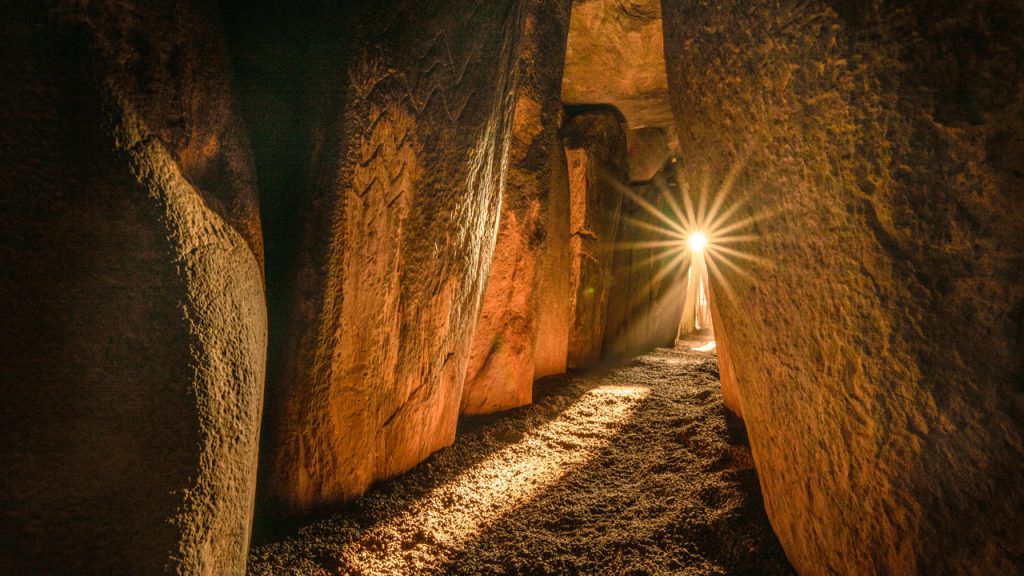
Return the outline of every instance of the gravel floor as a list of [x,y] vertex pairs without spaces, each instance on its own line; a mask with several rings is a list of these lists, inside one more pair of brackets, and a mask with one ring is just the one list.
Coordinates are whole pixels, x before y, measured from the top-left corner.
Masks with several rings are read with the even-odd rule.
[[464,420],[454,446],[439,452],[411,472],[377,486],[359,501],[288,536],[254,547],[249,563],[250,574],[383,575],[416,574],[717,574],[760,575],[793,574],[764,513],[751,456],[740,421],[727,418],[722,402],[714,353],[694,350],[682,343],[675,349],[659,349],[620,366],[543,380],[536,385],[534,405],[498,415]]

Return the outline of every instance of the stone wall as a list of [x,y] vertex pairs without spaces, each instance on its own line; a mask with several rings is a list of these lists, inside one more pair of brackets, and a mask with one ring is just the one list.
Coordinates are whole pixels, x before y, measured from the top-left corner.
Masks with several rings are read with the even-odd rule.
[[[1020,201],[1024,180],[1022,9],[1016,2],[679,2],[663,1],[669,80],[687,180],[719,182],[740,157],[749,158],[735,186],[751,202],[746,214],[767,216],[747,229],[760,237],[747,248],[763,262],[735,260],[750,276],[722,266],[715,283],[717,327],[725,330],[736,383],[770,519],[791,561],[801,574],[950,573],[1003,574],[1020,572],[1024,546],[1016,535],[1024,502],[1024,441],[1022,437],[1024,354],[1024,217]],[[719,290],[725,280],[734,294]]]
[[266,343],[260,227],[255,180],[247,140],[233,111],[229,67],[215,16],[190,2],[110,2],[83,4],[77,2],[21,3],[6,10],[0,32],[0,222],[0,435],[0,570],[6,574],[102,574],[135,573],[242,574],[251,526]]
[[[461,414],[484,414],[529,404],[532,397],[540,306],[560,305],[545,301],[541,295],[544,253],[562,249],[568,254],[568,224],[559,207],[567,204],[568,189],[564,178],[552,178],[552,171],[564,172],[565,168],[551,165],[553,150],[562,146],[557,134],[563,107],[559,98],[571,0],[530,0],[526,5],[523,37],[518,55],[519,91],[515,107],[508,175],[503,197],[498,234],[479,320],[476,327],[461,404]],[[566,278],[562,299],[568,304],[568,282]]]
[[552,192],[548,200],[548,229],[542,246],[538,264],[537,313],[537,343],[535,349],[535,378],[564,373],[567,367],[568,349],[572,318],[572,307],[570,293],[571,274],[570,233],[570,208],[567,161],[564,148],[559,137],[548,158],[548,187]]
[[627,181],[625,136],[622,117],[613,108],[592,108],[578,113],[567,120],[563,129],[569,174],[570,222],[570,294],[572,309],[572,319],[567,363],[569,368],[582,368],[596,364],[601,359],[609,288],[612,282],[613,248],[618,230],[622,193],[619,188]]
[[261,175],[274,169],[275,129],[256,118],[280,103],[291,128],[281,135],[305,151],[288,170],[299,179],[279,179],[267,193],[269,203],[291,204],[292,215],[268,226],[268,246],[275,246],[273,270],[286,285],[270,304],[276,335],[272,343],[261,479],[264,504],[270,513],[302,513],[358,496],[375,480],[396,475],[453,441],[470,347],[495,240],[515,101],[515,57],[523,23],[521,2],[416,2],[399,0],[364,6],[314,5],[311,12],[294,17],[279,34],[284,44],[299,36],[307,48],[286,55],[259,51],[259,32],[237,34],[244,82],[256,85],[298,80],[298,93],[279,93],[249,104],[249,114],[267,156],[256,156]]
[[742,400],[739,394],[739,386],[736,380],[736,373],[730,351],[731,347],[729,335],[721,323],[721,316],[717,309],[717,300],[713,283],[709,282],[708,289],[712,320],[714,328],[715,350],[719,371],[719,378],[722,391],[723,403],[734,414],[742,418],[743,414]]

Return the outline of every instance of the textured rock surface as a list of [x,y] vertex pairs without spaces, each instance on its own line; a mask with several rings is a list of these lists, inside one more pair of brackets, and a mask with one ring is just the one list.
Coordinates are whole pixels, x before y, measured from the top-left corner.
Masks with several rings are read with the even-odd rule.
[[[571,0],[530,0],[526,5],[524,32],[518,57],[519,89],[512,132],[509,168],[502,203],[499,228],[479,321],[476,328],[461,403],[461,414],[485,414],[531,403],[535,364],[541,275],[539,271],[545,252],[561,249],[568,255],[568,225],[560,207],[567,204],[568,189],[564,178],[553,179],[549,171],[566,169],[551,165],[552,150],[562,147],[557,135],[562,108],[559,96]],[[565,278],[564,301],[568,302],[568,282]]]
[[646,127],[628,130],[626,134],[627,138],[627,165],[630,181],[648,181],[664,168],[671,155],[671,147],[675,142],[669,142],[669,132],[663,128]]
[[729,336],[721,323],[720,314],[717,309],[717,300],[713,284],[709,282],[709,305],[715,328],[714,333],[715,347],[719,369],[723,400],[723,404],[736,415],[742,418],[743,414],[742,400],[739,394],[739,386],[736,380],[736,372],[731,358]]
[[[346,6],[303,17],[313,30],[299,30],[310,42],[309,54],[281,64],[285,75],[297,61],[309,87],[291,113],[306,117],[295,124],[307,132],[298,138],[310,156],[292,169],[306,178],[267,193],[295,199],[294,227],[274,228],[277,264],[292,284],[285,294],[288,305],[272,307],[279,336],[273,342],[274,361],[269,378],[261,493],[273,512],[298,513],[359,496],[372,481],[402,472],[453,440],[472,337],[495,238],[514,99],[515,43],[523,27],[519,3],[507,1],[462,3],[394,1],[365,6]],[[276,55],[255,49],[252,81],[278,81]],[[257,158],[260,171],[274,169]]]
[[661,7],[657,0],[582,0],[573,3],[562,90],[563,101],[568,105],[591,104],[606,104],[614,106],[622,112],[630,128],[674,126],[669,102],[662,37]]
[[[535,378],[566,372],[572,317],[570,290],[571,275],[570,230],[570,202],[568,190],[568,175],[565,151],[560,142],[550,150],[548,172],[551,195],[548,200],[547,233],[542,247],[538,267],[537,322],[537,342],[535,352]],[[559,195],[553,191],[563,191]]]
[[571,369],[594,365],[601,357],[609,287],[612,281],[613,249],[618,228],[622,195],[618,187],[626,180],[625,163],[625,139],[621,118],[612,108],[596,108],[576,115],[566,121],[563,131],[569,174],[570,222],[570,291],[572,318],[567,364]]
[[1024,259],[1022,77],[1021,47],[1024,18],[1016,2],[897,2],[867,6],[856,3],[664,2],[669,77],[688,180],[720,179],[743,152],[751,156],[735,187],[749,194],[752,212],[776,211],[753,229],[761,238],[750,249],[768,260],[746,278],[722,267],[735,295],[719,293],[716,304],[725,332],[769,516],[791,561],[801,573],[1006,574],[1023,571],[1024,544],[1017,535],[1024,502],[1024,391]]
[[591,105],[602,104],[614,106],[624,115],[628,126],[629,156],[628,168],[631,181],[646,181],[655,175],[676,146],[675,126],[669,101],[664,56],[660,0],[578,0],[573,4],[562,89],[563,102],[570,105]]
[[[683,249],[681,245],[673,249],[653,244],[665,239],[649,227],[665,224],[629,196],[623,200],[622,215],[613,258],[612,282],[609,291],[603,349],[604,356],[621,358],[650,350],[656,347],[671,347],[676,340],[686,284],[686,261],[675,260]],[[666,194],[679,195],[674,180],[661,175],[655,183],[631,186],[632,193],[655,209],[667,213],[671,210],[664,199]]]
[[243,572],[251,522],[266,341],[258,209],[248,145],[232,112],[225,53],[213,16],[187,2],[99,3],[56,2],[6,10],[0,29],[0,103],[0,393],[0,572],[7,574],[237,574]]

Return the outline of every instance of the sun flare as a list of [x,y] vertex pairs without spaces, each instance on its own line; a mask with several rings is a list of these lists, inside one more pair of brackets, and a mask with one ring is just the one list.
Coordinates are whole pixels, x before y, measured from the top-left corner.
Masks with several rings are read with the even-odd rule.
[[688,239],[688,243],[692,252],[701,252],[707,245],[708,241],[706,235],[701,232],[693,232]]
[[769,213],[749,211],[748,194],[734,194],[734,186],[745,163],[741,160],[734,164],[716,192],[711,190],[710,179],[707,174],[698,182],[687,182],[677,165],[674,185],[669,182],[672,176],[655,180],[660,193],[660,200],[643,198],[628,185],[619,183],[618,189],[648,214],[647,218],[625,217],[627,223],[654,234],[653,239],[647,241],[619,243],[617,249],[629,250],[647,248],[652,250],[650,257],[635,262],[636,267],[659,261],[662,268],[651,282],[652,286],[679,268],[687,269],[694,257],[700,256],[706,264],[711,277],[726,296],[731,297],[734,292],[729,280],[750,276],[753,266],[770,264],[747,249],[751,243],[762,238],[750,229],[754,224],[769,217]]

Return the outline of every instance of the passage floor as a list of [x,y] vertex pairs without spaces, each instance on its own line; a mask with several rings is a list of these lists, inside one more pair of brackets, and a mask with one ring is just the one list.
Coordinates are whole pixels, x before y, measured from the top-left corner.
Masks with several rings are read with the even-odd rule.
[[751,455],[741,422],[725,415],[712,343],[680,342],[675,349],[660,349],[618,366],[541,380],[535,387],[535,405],[502,414],[464,420],[453,447],[441,451],[410,472],[376,487],[362,499],[292,533],[255,547],[250,560],[250,574],[384,575],[405,574],[704,574],[769,575],[793,573],[766,519]]

